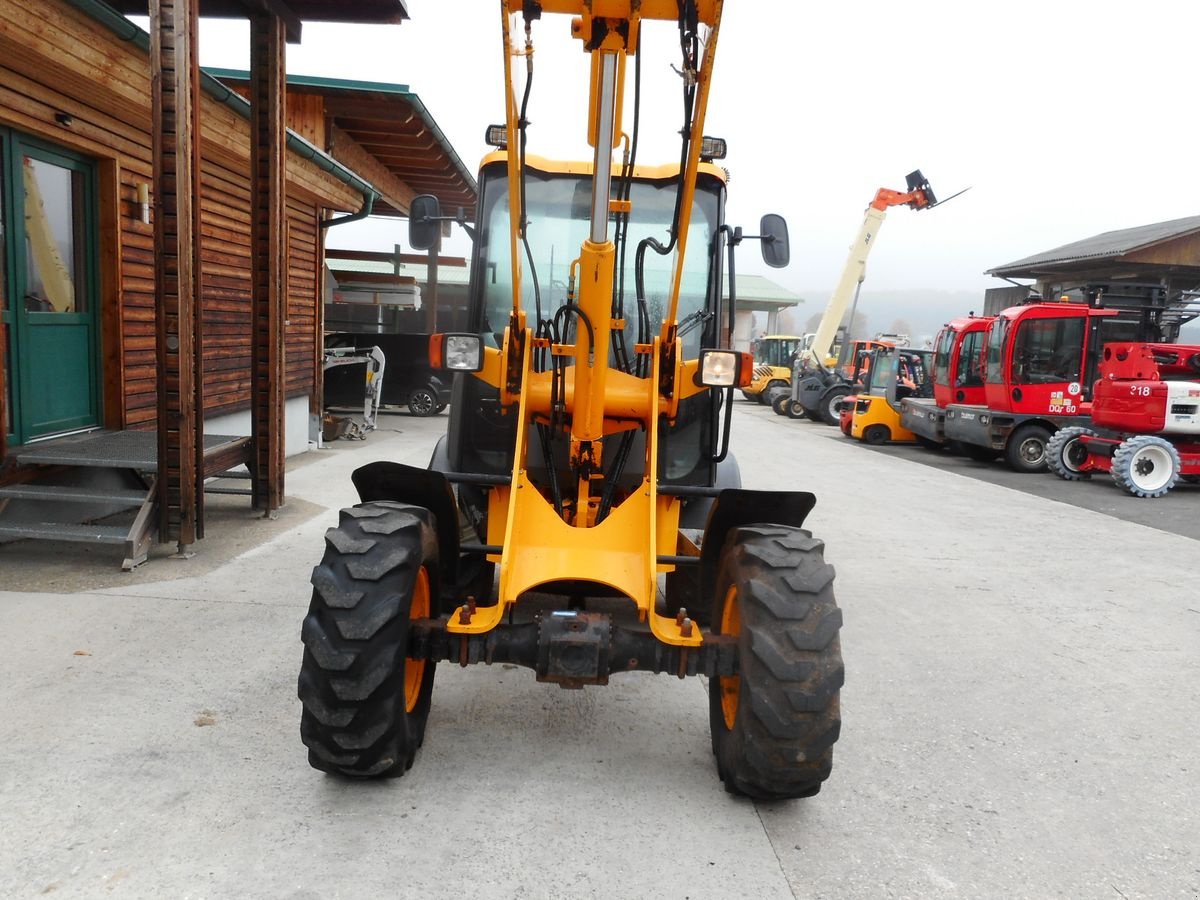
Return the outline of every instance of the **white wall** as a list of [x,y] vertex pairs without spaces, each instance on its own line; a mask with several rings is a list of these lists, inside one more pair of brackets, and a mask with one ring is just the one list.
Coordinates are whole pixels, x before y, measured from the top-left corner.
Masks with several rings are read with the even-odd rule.
[[[310,449],[309,444],[310,424],[309,401],[307,397],[295,397],[285,401],[285,456],[291,456],[306,452]],[[204,422],[205,433],[238,436],[250,436],[252,429],[252,416],[249,410],[208,418]]]
[[736,313],[732,338],[732,349],[744,352],[749,352],[755,321],[753,312],[748,310],[741,310]]

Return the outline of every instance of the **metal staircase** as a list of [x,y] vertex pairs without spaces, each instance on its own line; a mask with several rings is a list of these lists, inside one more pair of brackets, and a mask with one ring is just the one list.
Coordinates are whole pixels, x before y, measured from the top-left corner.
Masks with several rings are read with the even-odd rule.
[[[123,546],[124,553],[123,569],[128,571],[146,561],[156,531],[155,486],[157,467],[157,436],[154,432],[95,431],[31,444],[13,452],[17,464],[0,487],[0,544],[21,540],[38,540]],[[249,437],[209,435],[205,437],[205,476],[238,477],[227,471],[247,461]],[[248,488],[225,489],[224,493],[249,493]]]

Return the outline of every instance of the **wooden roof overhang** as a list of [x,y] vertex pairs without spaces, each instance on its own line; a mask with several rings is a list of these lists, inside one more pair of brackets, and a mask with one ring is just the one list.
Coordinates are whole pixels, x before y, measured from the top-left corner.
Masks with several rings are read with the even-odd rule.
[[1049,250],[988,270],[987,274],[1006,279],[1027,278],[1043,283],[1060,282],[1085,282],[1089,280],[1166,280],[1200,283],[1200,217],[1189,217],[1137,227],[1107,232]]
[[[397,24],[409,18],[406,0],[299,0],[200,0],[199,11],[201,17],[226,18],[241,18],[266,13],[276,16],[285,24],[288,43],[299,43],[301,39],[301,22],[306,21],[333,22],[355,24]],[[149,0],[108,0],[110,6],[126,15],[148,15]]]
[[[477,183],[418,96],[403,85],[288,75],[287,84],[288,94],[319,95],[323,100],[326,119],[330,122],[326,150],[335,158],[369,180],[382,194],[373,208],[373,215],[407,216],[412,196],[432,193],[446,210],[465,208],[468,220],[473,220]],[[249,82],[248,71],[209,69],[208,73],[226,83],[244,88]]]

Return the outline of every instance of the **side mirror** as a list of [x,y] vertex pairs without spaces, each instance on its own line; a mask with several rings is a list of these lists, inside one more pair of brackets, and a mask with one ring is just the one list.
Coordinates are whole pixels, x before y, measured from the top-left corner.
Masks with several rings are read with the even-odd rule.
[[409,245],[416,250],[428,250],[437,246],[440,240],[441,224],[441,211],[438,199],[432,195],[419,195],[411,200],[409,218]]
[[783,217],[777,214],[767,214],[762,217],[760,225],[761,242],[761,249],[764,262],[769,266],[775,268],[786,267],[790,260],[790,253],[787,224]]

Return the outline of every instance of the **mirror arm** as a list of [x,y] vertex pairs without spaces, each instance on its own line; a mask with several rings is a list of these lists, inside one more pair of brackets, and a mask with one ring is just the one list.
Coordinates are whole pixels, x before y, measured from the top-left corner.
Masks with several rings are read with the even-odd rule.
[[465,211],[464,207],[459,207],[457,215],[454,220],[468,235],[472,242],[476,242],[477,238],[477,229],[467,223]]
[[435,217],[429,216],[425,216],[415,220],[417,223],[424,224],[439,222],[453,222],[461,226],[466,232],[471,240],[475,241],[477,237],[477,231],[475,227],[467,223],[464,210],[460,208],[458,214],[454,216],[441,216]]

